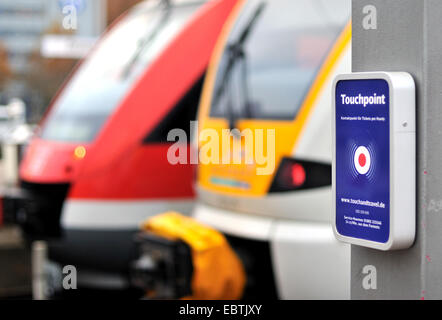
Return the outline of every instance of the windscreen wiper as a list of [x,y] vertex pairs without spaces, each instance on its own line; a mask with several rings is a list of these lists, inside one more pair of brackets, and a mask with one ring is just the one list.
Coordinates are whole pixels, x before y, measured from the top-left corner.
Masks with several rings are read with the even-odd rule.
[[153,42],[160,32],[166,25],[170,17],[171,13],[171,7],[170,0],[162,0],[161,2],[163,13],[158,24],[154,28],[152,32],[150,33],[140,41],[135,52],[125,67],[122,73],[122,77],[124,78],[128,77],[133,67],[138,61],[141,55]]
[[[228,45],[227,51],[229,55],[227,65],[222,76],[221,84],[217,90],[214,97],[214,101],[213,108],[216,108],[225,92],[230,80],[233,71],[238,61],[245,59],[244,45],[256,23],[258,19],[261,15],[266,5],[266,2],[261,2],[256,9],[252,16],[250,20],[246,25],[239,37],[234,43]],[[236,126],[236,116],[232,105],[229,101],[227,104],[229,126],[232,131]],[[244,86],[244,91],[248,88]],[[243,71],[246,70],[244,67]]]

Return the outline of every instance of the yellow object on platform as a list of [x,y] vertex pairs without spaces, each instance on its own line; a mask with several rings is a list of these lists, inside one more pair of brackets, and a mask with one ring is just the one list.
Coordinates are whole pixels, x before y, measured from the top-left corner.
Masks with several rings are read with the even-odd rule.
[[179,239],[189,245],[192,250],[192,257],[194,270],[192,282],[192,295],[186,299],[211,300],[232,300],[241,298],[245,284],[245,273],[241,262],[223,235],[219,232],[209,227],[203,225],[193,219],[174,212],[168,212],[149,219],[143,224],[142,229],[169,239]]

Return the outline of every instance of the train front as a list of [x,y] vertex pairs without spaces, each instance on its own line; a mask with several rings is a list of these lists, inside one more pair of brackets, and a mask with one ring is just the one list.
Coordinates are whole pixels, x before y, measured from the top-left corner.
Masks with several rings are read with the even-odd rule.
[[[233,1],[208,4],[203,11],[198,11],[205,1],[157,1],[142,2],[120,18],[100,40],[89,56],[81,64],[55,98],[36,135],[28,147],[20,168],[20,188],[4,198],[4,209],[7,216],[22,227],[28,241],[43,239],[49,243],[49,257],[60,274],[62,265],[72,264],[83,271],[78,274],[79,286],[119,289],[128,287],[128,264],[132,256],[133,235],[141,221],[148,216],[168,209],[191,210],[194,194],[192,182],[194,174],[192,166],[173,166],[168,163],[166,156],[169,145],[155,138],[156,132],[169,122],[176,123],[176,117],[194,119],[202,81],[213,44]],[[174,77],[172,81],[167,81],[169,94],[162,99],[157,97],[162,92],[157,85],[164,87],[165,76],[172,70],[177,71],[188,66],[181,77]],[[198,50],[195,64],[183,63],[187,56]],[[190,44],[207,37],[211,39],[201,48]],[[181,49],[182,55],[176,53]]]
[[218,43],[205,84],[200,109],[200,164],[198,168],[198,204],[194,212],[194,217],[224,233],[242,260],[247,271],[248,285],[245,295],[291,299],[349,298],[349,247],[338,243],[334,238],[331,226],[331,170],[330,101],[332,81],[336,73],[350,71],[350,2],[345,0],[324,1],[320,0],[299,1],[283,0],[250,0],[240,2],[236,17],[225,27],[227,36]]

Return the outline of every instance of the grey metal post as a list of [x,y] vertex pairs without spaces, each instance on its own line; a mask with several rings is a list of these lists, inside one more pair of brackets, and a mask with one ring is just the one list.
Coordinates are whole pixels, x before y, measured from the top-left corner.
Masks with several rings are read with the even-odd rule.
[[[415,245],[411,249],[392,252],[383,252],[355,246],[351,250],[351,299],[442,299],[442,17],[442,0],[353,0],[352,16],[353,34],[352,66],[354,72],[365,71],[406,71],[414,76],[417,86],[417,233]],[[363,270],[366,265],[375,266],[377,285],[369,289],[362,282],[367,275]],[[375,7],[377,19],[369,21],[368,14],[373,14],[374,10],[370,5]]]
[[43,241],[36,241],[32,243],[32,284],[33,300],[45,300],[47,291],[47,277],[45,272],[45,268],[47,261],[47,243]]

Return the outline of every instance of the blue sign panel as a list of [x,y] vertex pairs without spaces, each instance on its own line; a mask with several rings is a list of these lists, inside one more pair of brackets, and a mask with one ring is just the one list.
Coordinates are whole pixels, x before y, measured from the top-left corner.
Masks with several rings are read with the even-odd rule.
[[341,80],[336,85],[336,124],[336,230],[343,236],[383,243],[388,242],[390,229],[390,121],[389,114],[390,102],[389,83],[383,79],[365,79],[363,80]]

